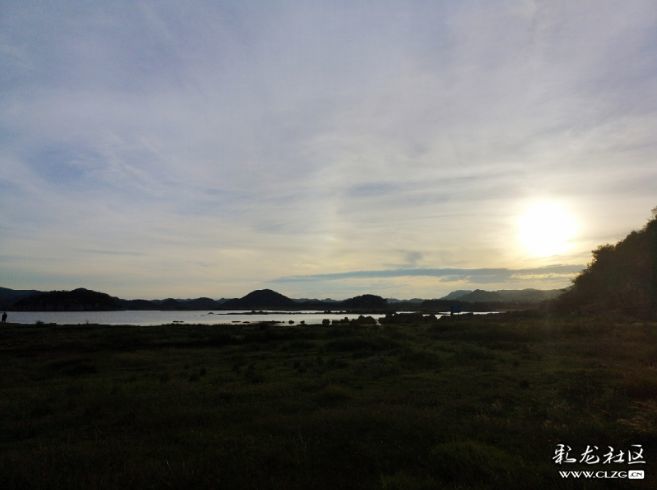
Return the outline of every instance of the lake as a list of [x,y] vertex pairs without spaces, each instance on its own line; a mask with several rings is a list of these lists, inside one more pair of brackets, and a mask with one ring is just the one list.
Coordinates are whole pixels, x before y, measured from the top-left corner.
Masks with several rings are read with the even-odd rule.
[[[288,322],[293,321],[298,324],[303,320],[306,324],[319,323],[324,319],[336,320],[346,317],[350,319],[357,318],[359,314],[332,313],[328,314],[321,311],[273,312],[266,311],[253,314],[248,310],[202,311],[172,311],[146,310],[142,311],[127,310],[121,311],[52,312],[8,312],[8,323],[33,324],[39,321],[46,323],[67,324],[83,324],[87,323],[109,325],[134,325],[138,326],[157,325],[176,323],[193,324],[220,324],[253,323],[268,321]],[[372,315],[377,319],[385,315]]]
[[[168,311],[148,310],[142,311],[127,310],[123,311],[52,312],[8,312],[8,323],[33,324],[37,322],[61,324],[79,324],[130,325],[140,326],[157,325],[176,323],[189,324],[203,324],[214,325],[225,324],[254,323],[266,321],[275,321],[285,323],[292,321],[297,324],[303,321],[307,324],[316,324],[321,323],[323,319],[338,320],[346,317],[350,319],[358,318],[359,314],[333,313],[325,313],[321,311],[280,312],[268,311],[253,314],[249,311],[241,310],[211,311]],[[364,313],[365,316],[372,316],[378,320],[383,314]]]

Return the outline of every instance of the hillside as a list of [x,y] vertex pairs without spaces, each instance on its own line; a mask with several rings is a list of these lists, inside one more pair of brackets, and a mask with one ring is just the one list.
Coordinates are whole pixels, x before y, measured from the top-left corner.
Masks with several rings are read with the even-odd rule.
[[21,299],[36,295],[42,292],[35,290],[15,290],[8,288],[0,287],[0,309],[6,309]]
[[634,231],[615,245],[608,244],[600,247],[593,252],[593,259],[590,265],[574,280],[571,288],[554,302],[554,306],[557,311],[575,313],[614,312],[641,318],[653,318],[657,316],[657,218],[653,218],[640,231]]
[[222,306],[225,309],[252,309],[285,308],[292,308],[296,305],[295,301],[275,291],[267,289],[253,291],[241,298],[226,301]]
[[255,290],[240,298],[226,299],[214,299],[207,297],[188,299],[169,298],[148,300],[142,299],[120,299],[107,294],[82,288],[71,291],[53,291],[49,292],[13,290],[8,288],[0,288],[0,299],[5,298],[4,304],[0,301],[0,308],[22,311],[78,311],[101,310],[254,310],[258,309],[285,310],[313,309],[320,310],[380,311],[401,310],[448,311],[455,305],[465,311],[492,311],[502,309],[528,307],[557,296],[562,291],[558,290],[543,291],[534,289],[487,291],[478,289],[474,291],[468,290],[455,291],[440,299],[426,300],[415,298],[411,300],[388,300],[380,296],[367,294],[343,300],[321,299],[293,299],[270,289]]
[[387,306],[387,301],[383,298],[379,296],[370,294],[366,294],[364,295],[358,296],[345,300],[341,303],[342,307],[350,309],[385,309]]
[[121,304],[120,300],[107,294],[93,291],[82,288],[79,288],[72,291],[54,291],[38,294],[24,298],[13,304],[12,309],[18,311],[99,311],[116,310],[121,309]]
[[467,295],[473,292],[472,290],[454,290],[456,291],[452,291],[448,294],[438,299],[443,300],[458,300]]

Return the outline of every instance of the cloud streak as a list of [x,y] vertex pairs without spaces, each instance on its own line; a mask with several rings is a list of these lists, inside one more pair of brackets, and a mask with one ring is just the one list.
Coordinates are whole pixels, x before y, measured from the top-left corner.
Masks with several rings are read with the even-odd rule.
[[372,278],[425,277],[438,278],[446,282],[455,281],[466,281],[478,283],[503,282],[512,278],[556,276],[571,277],[585,267],[581,265],[571,265],[555,264],[541,267],[519,269],[497,268],[479,268],[475,269],[457,268],[413,268],[384,270],[352,271],[335,273],[281,277],[273,281],[278,283],[316,281],[327,281]]
[[[0,246],[5,256],[25,256],[34,260],[2,260],[0,274],[18,288],[39,288],[39,273],[62,289],[84,279],[88,287],[109,287],[120,296],[202,295],[235,296],[279,277],[331,276],[335,271],[430,270],[515,270],[541,268],[556,260],[566,265],[584,263],[600,237],[610,241],[641,225],[654,203],[657,118],[657,14],[652,1],[636,0],[619,10],[617,2],[452,1],[440,2],[228,2],[118,1],[104,4],[62,0],[56,6],[30,0],[4,3],[0,19]],[[517,245],[515,223],[528,201],[547,197],[566,203],[583,225],[571,254],[543,260],[532,259]],[[378,280],[389,279],[398,296],[413,296],[431,287],[422,281],[449,277],[411,275],[344,277],[363,289],[388,287]],[[343,291],[338,279],[325,279],[326,295]]]

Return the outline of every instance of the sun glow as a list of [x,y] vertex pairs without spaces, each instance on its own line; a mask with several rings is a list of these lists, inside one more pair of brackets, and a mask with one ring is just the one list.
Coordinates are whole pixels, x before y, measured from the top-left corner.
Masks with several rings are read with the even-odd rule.
[[577,230],[577,223],[572,213],[565,207],[558,203],[550,201],[544,201],[531,204],[518,219],[518,229],[519,241],[525,251],[530,255],[536,257],[548,257],[567,253],[572,247],[571,240],[575,237]]

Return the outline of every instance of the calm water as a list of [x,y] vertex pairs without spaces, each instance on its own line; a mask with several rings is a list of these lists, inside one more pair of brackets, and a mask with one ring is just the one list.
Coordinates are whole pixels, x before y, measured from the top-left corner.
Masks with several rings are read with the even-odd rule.
[[[251,323],[265,321],[278,321],[286,323],[291,320],[298,324],[304,320],[306,324],[319,323],[324,319],[358,318],[359,314],[326,314],[322,312],[306,311],[287,313],[275,312],[264,314],[251,314],[245,310],[235,311],[230,310],[222,311],[136,311],[129,310],[123,311],[56,312],[8,312],[8,322],[26,324],[33,324],[39,321],[46,323],[67,324],[83,324],[88,323],[110,325],[158,325],[174,323],[197,324],[222,324]],[[378,319],[384,315],[370,315]]]
[[[8,312],[8,323],[33,324],[39,321],[44,323],[71,324],[134,325],[140,326],[168,324],[173,323],[196,324],[240,324],[267,321],[276,321],[286,323],[293,320],[295,324],[303,321],[307,324],[319,324],[323,319],[336,320],[346,318],[352,319],[357,318],[359,314],[334,313],[328,314],[321,311],[273,312],[265,314],[251,314],[247,311],[242,310],[210,311],[129,311],[122,311],[56,312]],[[378,319],[384,316],[380,314],[364,314]]]

